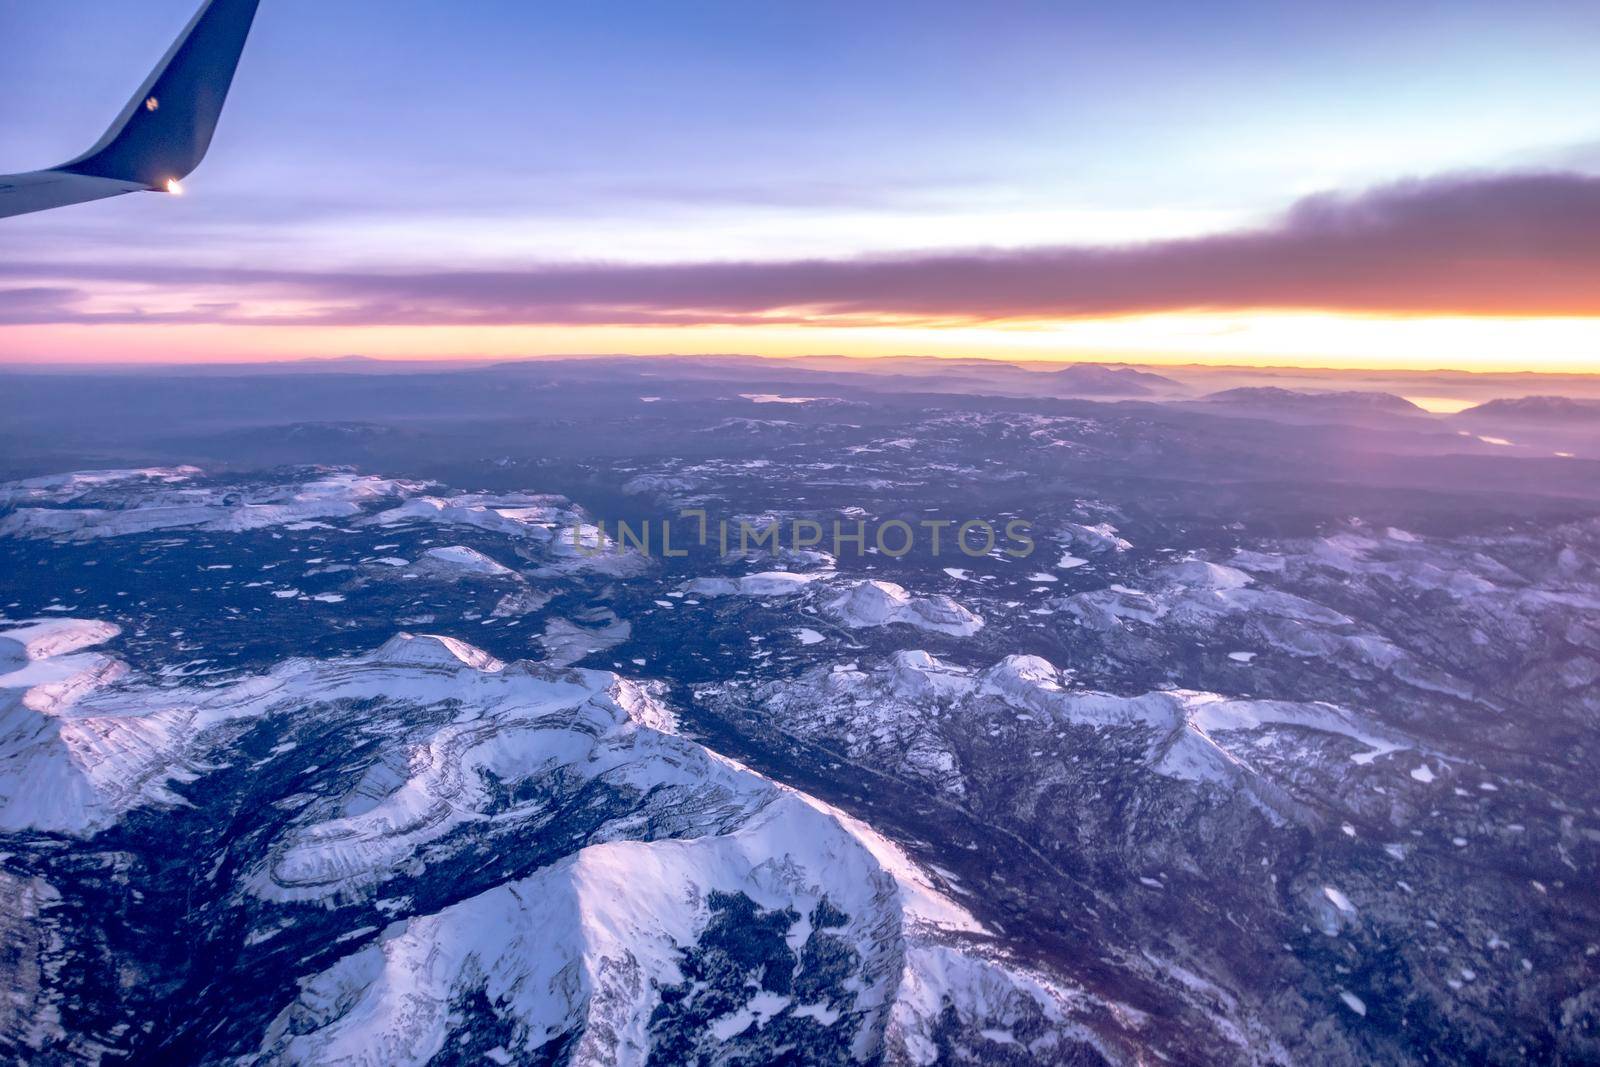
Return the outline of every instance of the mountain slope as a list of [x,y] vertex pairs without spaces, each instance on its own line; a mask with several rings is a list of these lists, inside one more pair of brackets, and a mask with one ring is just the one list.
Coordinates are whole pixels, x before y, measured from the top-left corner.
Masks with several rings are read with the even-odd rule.
[[1060,390],[1076,396],[1117,396],[1124,397],[1147,396],[1158,393],[1180,391],[1184,387],[1171,379],[1151,372],[1092,364],[1074,364],[1058,371],[1050,372],[1051,381]]
[[[107,673],[67,698],[31,707],[28,668],[0,677],[13,697],[11,731],[0,754],[0,813],[8,827],[73,835],[121,856],[107,877],[86,878],[41,838],[33,890],[14,884],[0,924],[44,935],[19,941],[0,971],[30,1013],[0,1018],[0,1046],[10,1054],[94,1059],[89,1034],[115,1033],[105,1048],[185,1061],[204,1048],[276,1063],[401,1064],[486,1056],[491,1062],[644,1063],[652,1057],[709,1063],[990,1062],[990,1049],[1018,1047],[1037,1057],[1121,1058],[1111,1008],[1056,978],[1029,972],[990,950],[985,929],[893,844],[855,820],[675,734],[672,714],[648,692],[608,672],[551,670],[500,660],[455,638],[400,635],[365,657],[299,660],[204,691],[162,688]],[[87,982],[100,941],[135,937],[186,946],[182,953],[148,953],[137,988]],[[39,808],[28,791],[44,766],[75,779],[72,808]],[[177,1030],[144,1036],[180,1002]],[[142,903],[108,911],[105,893]]]
[[1543,424],[1553,423],[1600,428],[1600,400],[1593,400],[1553,396],[1531,396],[1522,398],[1495,399],[1458,412],[1454,417],[1463,421],[1476,421],[1493,420],[1508,422]]
[[1201,399],[1206,403],[1307,413],[1382,413],[1411,415],[1424,414],[1423,409],[1399,396],[1389,393],[1353,390],[1341,391],[1302,391],[1270,386],[1233,388],[1210,394]]

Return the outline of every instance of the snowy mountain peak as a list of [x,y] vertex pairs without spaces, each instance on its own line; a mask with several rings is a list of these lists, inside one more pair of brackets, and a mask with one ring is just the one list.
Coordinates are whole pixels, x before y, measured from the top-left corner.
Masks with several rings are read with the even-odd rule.
[[482,671],[498,671],[505,667],[503,663],[490,654],[460,639],[437,635],[417,635],[402,632],[391,638],[366,658],[371,662],[391,665],[456,670],[467,668]]
[[899,584],[881,580],[868,580],[857,583],[827,604],[827,610],[851,629],[900,623],[927,630],[959,636],[970,636],[983,627],[983,620],[951,598],[941,595],[914,597]]
[[1174,585],[1181,585],[1196,589],[1220,591],[1244,588],[1254,583],[1254,579],[1238,568],[1200,560],[1187,560],[1162,568],[1160,574],[1164,581]]
[[67,618],[31,620],[19,626],[0,632],[0,641],[12,641],[22,645],[22,653],[28,660],[41,660],[101,644],[113,639],[121,633],[120,627],[109,621]]
[[1013,694],[1025,693],[1030,690],[1060,690],[1060,673],[1053,664],[1039,656],[1011,654],[983,672],[983,680],[1000,691]]
[[99,620],[63,618],[34,621],[0,632],[0,715],[6,720],[0,727],[0,752],[6,751],[5,737],[17,730],[24,735],[32,730],[27,712],[54,716],[91,691],[112,682],[127,672],[126,665],[112,656],[83,650],[112,639],[122,631],[114,624]]
[[[219,891],[242,922],[206,927],[249,972],[273,975],[251,988],[253,1028],[235,1037],[264,1062],[436,1063],[446,1050],[472,1062],[769,1062],[802,1049],[801,1062],[932,1062],[951,1035],[1007,1031],[1021,1019],[1040,1020],[1026,1038],[1042,1051],[1097,1044],[1076,1023],[1080,991],[1016,965],[989,947],[989,933],[899,846],[847,814],[668,731],[672,718],[644,688],[605,671],[550,671],[523,661],[506,665],[464,641],[446,636],[399,634],[366,658],[293,661],[200,692],[133,685],[75,706],[73,717],[8,725],[0,763],[0,830],[96,835],[133,809],[198,843],[191,878],[198,896]],[[261,847],[243,862],[205,856],[222,813],[241,821],[261,812]]]
[[458,571],[464,574],[487,576],[510,576],[513,571],[485,554],[466,546],[455,545],[428,549],[423,555],[423,559],[439,565],[445,569]]

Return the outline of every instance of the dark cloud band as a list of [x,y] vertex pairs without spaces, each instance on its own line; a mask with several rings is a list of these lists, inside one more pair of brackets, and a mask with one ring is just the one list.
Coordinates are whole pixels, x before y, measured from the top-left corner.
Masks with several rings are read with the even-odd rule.
[[[1315,310],[1392,315],[1590,316],[1600,314],[1600,177],[1571,173],[1517,173],[1445,177],[1396,183],[1353,195],[1320,195],[1300,201],[1272,225],[1240,232],[1116,247],[1051,247],[855,259],[650,265],[558,265],[506,271],[374,272],[277,271],[21,264],[0,267],[0,275],[23,280],[0,292],[0,322],[220,322],[317,325],[443,324],[447,325],[873,323],[887,319],[927,324],[1100,317],[1171,311]],[[202,295],[207,302],[179,312],[87,311],[87,297],[105,282],[132,283]],[[290,315],[253,313],[253,302],[290,300],[307,308]]]

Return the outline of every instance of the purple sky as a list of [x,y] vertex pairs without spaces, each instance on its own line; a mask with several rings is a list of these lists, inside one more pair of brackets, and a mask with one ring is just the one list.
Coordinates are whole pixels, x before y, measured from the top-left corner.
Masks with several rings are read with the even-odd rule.
[[[449,327],[446,355],[608,349],[793,351],[808,327],[822,349],[918,351],[916,332],[1026,322],[1029,354],[1077,358],[1158,347],[1171,333],[1138,324],[1150,315],[1560,318],[1558,364],[1599,359],[1600,83],[1591,73],[1600,7],[1562,3],[1347,4],[667,4],[265,0],[213,151],[181,200],[142,195],[6,222],[0,264],[0,358],[143,359],[162,345],[141,331],[164,329],[177,356],[400,351],[381,328]],[[82,0],[73,4],[7,4],[0,13],[0,169],[24,170],[69,158],[93,140],[192,10],[192,0]],[[1288,362],[1339,357],[1275,328]],[[1352,340],[1352,361],[1395,351],[1370,337]],[[1035,336],[1049,322],[1065,322],[1056,350]],[[1455,362],[1477,366],[1485,352],[1463,349]],[[1005,339],[973,333],[979,349]]]

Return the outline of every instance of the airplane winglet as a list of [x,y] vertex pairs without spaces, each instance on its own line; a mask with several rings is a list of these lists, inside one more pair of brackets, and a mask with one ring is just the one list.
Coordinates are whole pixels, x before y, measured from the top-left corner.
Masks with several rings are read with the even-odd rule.
[[260,0],[207,0],[101,139],[84,154],[51,170],[0,178],[0,217],[145,189],[176,190],[176,184],[198,166],[209,147]]

